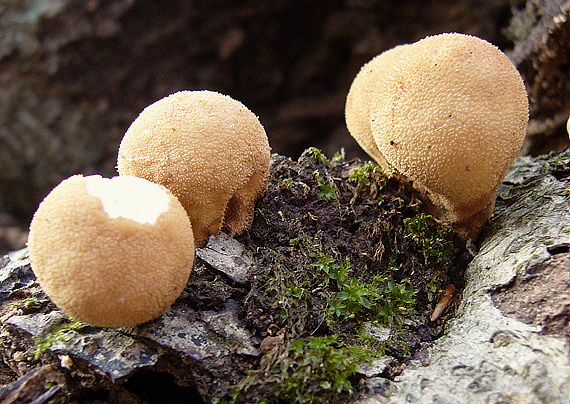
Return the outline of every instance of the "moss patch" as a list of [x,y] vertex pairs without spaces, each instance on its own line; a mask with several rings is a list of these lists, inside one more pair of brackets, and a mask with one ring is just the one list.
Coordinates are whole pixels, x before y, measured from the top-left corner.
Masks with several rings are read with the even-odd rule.
[[[387,354],[394,359],[382,375],[391,378],[401,370],[401,364],[427,343],[441,335],[441,322],[429,323],[429,316],[443,289],[450,281],[459,286],[463,264],[457,258],[463,251],[453,231],[438,224],[429,216],[421,213],[421,204],[409,182],[400,177],[386,178],[376,165],[355,160],[346,161],[336,156],[330,161],[318,149],[309,149],[296,161],[275,154],[272,158],[272,175],[267,193],[258,204],[253,225],[239,240],[248,247],[257,262],[252,284],[244,299],[243,317],[246,324],[262,342],[264,354],[259,363],[221,402],[291,402],[306,403],[331,402],[351,393],[359,377],[358,364]],[[366,331],[366,323],[389,329],[389,338],[380,339]],[[345,365],[334,364],[338,360]]]

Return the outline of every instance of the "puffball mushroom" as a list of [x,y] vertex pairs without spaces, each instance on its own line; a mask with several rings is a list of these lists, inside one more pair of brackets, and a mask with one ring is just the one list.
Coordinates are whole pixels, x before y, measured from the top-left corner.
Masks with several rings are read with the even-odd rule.
[[256,200],[265,192],[269,175],[270,148],[265,131],[257,117],[240,102],[220,93],[209,91],[180,91],[162,99],[145,108],[128,129],[120,145],[118,157],[118,170],[121,175],[132,175],[141,177],[165,186],[178,198],[187,211],[193,227],[196,245],[204,245],[210,235],[226,230],[232,236],[241,232],[250,224]]
[[386,70],[403,52],[407,45],[400,45],[386,51],[377,56],[363,66],[353,81],[347,96],[345,111],[345,117],[347,128],[352,136],[366,153],[376,161],[383,169],[388,169],[388,165],[384,157],[379,150],[372,135],[370,123],[370,108],[371,100],[375,93],[374,91],[375,85],[379,78]]
[[485,40],[465,34],[451,33],[427,37],[413,44],[405,46],[386,68],[377,73],[368,107],[370,126],[374,142],[382,156],[400,173],[411,179],[417,187],[424,192],[423,197],[428,203],[428,213],[453,226],[464,239],[475,238],[493,211],[497,188],[520,149],[525,136],[528,120],[528,102],[525,87],[520,74],[503,52]]
[[137,325],[157,317],[171,305],[183,290],[190,274],[194,258],[194,245],[191,225],[183,206],[166,188],[143,179],[131,176],[114,177],[110,179],[94,176],[75,175],[63,181],[48,194],[35,213],[30,227],[28,244],[32,269],[45,292],[60,309],[76,319],[96,326],[117,327]]

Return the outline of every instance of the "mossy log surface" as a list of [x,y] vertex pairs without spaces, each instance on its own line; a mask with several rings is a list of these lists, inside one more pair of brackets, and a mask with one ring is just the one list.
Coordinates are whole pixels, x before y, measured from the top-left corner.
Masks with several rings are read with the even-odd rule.
[[[185,291],[175,305],[157,320],[132,328],[104,329],[88,326],[69,319],[49,301],[34,278],[25,249],[2,257],[0,273],[0,382],[5,386],[0,392],[1,402],[18,403],[31,397],[36,402],[106,402],[110,403],[209,402],[216,397],[243,402],[228,395],[239,384],[248,400],[272,399],[279,381],[268,379],[267,386],[251,377],[274,368],[271,361],[292,359],[285,342],[333,334],[346,343],[353,342],[350,332],[356,327],[354,318],[332,320],[322,289],[311,298],[279,302],[287,305],[298,301],[298,307],[288,307],[298,318],[283,317],[283,309],[263,300],[263,290],[277,281],[258,283],[264,271],[277,277],[281,257],[291,264],[290,279],[301,279],[295,265],[316,272],[303,242],[319,240],[319,249],[349,256],[355,274],[361,281],[369,270],[380,271],[389,262],[406,272],[417,291],[414,309],[401,324],[365,323],[370,336],[399,334],[384,345],[375,344],[383,352],[351,376],[352,394],[345,390],[335,397],[337,402],[372,403],[477,403],[565,403],[570,395],[570,362],[568,321],[570,305],[570,151],[535,159],[527,157],[517,159],[499,191],[495,213],[479,242],[479,252],[465,269],[455,260],[436,265],[404,230],[398,230],[398,222],[417,211],[415,196],[405,181],[379,179],[384,186],[358,194],[347,173],[365,165],[357,161],[319,161],[314,150],[304,154],[298,162],[274,155],[272,177],[269,193],[258,205],[253,230],[235,240],[223,235],[211,239],[208,247],[198,251],[199,261]],[[439,267],[439,291],[449,281],[460,289],[451,310],[433,324],[428,319],[436,301],[425,296],[425,278],[412,276]],[[389,259],[388,244],[367,255],[363,250],[386,242],[371,218],[376,215],[384,221],[389,219],[403,257]],[[317,185],[329,179],[336,190],[338,200],[326,200]],[[294,201],[312,217],[288,217],[288,203]],[[305,241],[286,233],[292,230],[304,233]],[[277,211],[272,204],[282,201],[284,209]],[[322,230],[328,227],[335,234],[327,235]],[[282,402],[293,401],[284,392]],[[275,237],[264,242],[256,237]],[[354,225],[360,217],[360,231]],[[309,398],[303,402],[323,402]],[[284,293],[282,299],[295,298]]]
[[[429,350],[428,357],[420,361],[412,361],[390,386],[394,388],[388,402],[381,395],[360,402],[429,403],[437,402],[454,403],[566,403],[570,398],[569,316],[570,304],[570,150],[561,153],[535,159],[527,157],[517,159],[501,187],[494,215],[481,239],[479,252],[469,266],[465,274],[465,286],[455,318],[448,323],[445,334]],[[373,384],[381,381],[368,381]]]

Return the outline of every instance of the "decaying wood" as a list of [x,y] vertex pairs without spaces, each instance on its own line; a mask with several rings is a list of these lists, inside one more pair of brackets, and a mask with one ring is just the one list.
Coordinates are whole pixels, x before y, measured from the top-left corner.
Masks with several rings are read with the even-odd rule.
[[46,365],[31,370],[22,377],[6,386],[0,390],[0,401],[4,404],[17,404],[21,403],[40,404],[51,402],[57,398],[61,398],[60,393],[63,389],[61,385],[65,382],[65,378],[63,374],[57,371],[54,366]]

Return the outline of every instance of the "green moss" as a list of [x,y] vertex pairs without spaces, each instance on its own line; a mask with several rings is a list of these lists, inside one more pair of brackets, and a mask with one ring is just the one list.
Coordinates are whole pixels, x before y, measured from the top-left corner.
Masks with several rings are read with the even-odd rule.
[[387,179],[380,167],[372,163],[368,163],[357,169],[352,172],[349,177],[349,182],[356,183],[356,189],[353,197],[350,202],[351,205],[355,204],[358,197],[366,195],[365,200],[376,200],[379,207],[384,201],[384,197],[381,192],[387,184]]
[[322,164],[326,166],[330,166],[330,162],[323,152],[317,148],[313,147],[311,147],[305,152],[311,159],[314,163],[318,164]]
[[318,191],[317,195],[319,199],[328,200],[332,200],[337,199],[337,191],[334,185],[321,179],[318,175],[315,175],[315,179],[317,183]]
[[384,304],[380,304],[376,310],[377,317],[383,322],[389,324],[402,325],[406,317],[410,315],[413,309],[415,302],[415,291],[408,280],[404,279],[402,282],[388,281],[382,292],[381,300]]
[[264,367],[251,373],[235,387],[233,392],[228,400],[218,399],[213,402],[231,404],[250,402],[248,396],[264,383],[270,383],[273,391],[272,398],[265,401],[269,403],[284,402],[288,403],[309,404],[331,403],[335,402],[343,395],[350,395],[353,390],[350,378],[356,374],[359,363],[370,358],[370,352],[359,347],[345,346],[339,343],[336,336],[311,337],[291,340],[287,345],[267,356],[267,360]]
[[37,311],[47,304],[49,300],[42,299],[44,300],[41,300],[37,298],[32,296],[33,297],[28,297],[18,303],[16,307],[21,310],[25,313],[29,313]]
[[55,326],[46,337],[42,338],[33,338],[37,346],[36,350],[34,354],[34,359],[36,360],[55,343],[59,341],[69,340],[72,336],[72,332],[83,328],[85,324],[73,319],[62,324]]
[[332,163],[340,162],[344,160],[344,153],[340,151],[336,151],[331,160]]
[[410,236],[419,241],[422,246],[424,254],[429,258],[438,263],[450,260],[453,254],[454,243],[453,240],[456,236],[454,231],[448,227],[443,227],[437,224],[430,214],[420,213],[411,218],[407,218],[403,220],[404,227],[409,231]]
[[414,296],[415,292],[407,278],[400,282],[394,281],[385,276],[377,275],[369,282],[363,282],[356,278],[349,276],[352,268],[350,262],[347,258],[343,260],[336,260],[324,254],[313,266],[327,274],[322,286],[326,287],[331,286],[334,291],[328,301],[327,313],[329,318],[350,319],[366,314],[366,318],[373,318],[384,323],[400,325],[404,322],[405,317],[411,314],[415,301]]
[[357,191],[363,191],[370,188],[370,186],[376,181],[382,183],[382,188],[385,184],[385,178],[380,167],[371,163],[369,163],[355,170],[349,177],[349,181],[357,183]]
[[331,285],[334,291],[328,301],[328,308],[327,312],[329,316],[343,318],[343,319],[352,318],[362,313],[363,311],[371,309],[372,303],[378,296],[378,290],[372,285],[361,283],[357,278],[349,277],[349,272],[352,270],[350,262],[347,258],[338,261],[326,255],[321,257],[317,263],[313,264],[318,270],[325,272],[326,275],[323,286],[327,286]]
[[328,403],[333,402],[343,393],[352,393],[352,387],[349,377],[356,373],[359,358],[349,354],[345,348],[334,346],[337,342],[336,335],[293,340],[288,347],[287,356],[290,361],[284,368],[281,363],[271,371],[280,370],[284,373],[281,382],[276,385],[275,394],[277,398],[293,403]]

